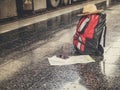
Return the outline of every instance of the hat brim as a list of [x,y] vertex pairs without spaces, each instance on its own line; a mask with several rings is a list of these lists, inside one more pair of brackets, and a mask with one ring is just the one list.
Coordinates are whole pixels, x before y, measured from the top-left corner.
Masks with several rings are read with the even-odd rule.
[[100,13],[104,11],[105,10],[97,10],[97,11],[85,13],[79,14],[76,16],[83,16],[93,14]]

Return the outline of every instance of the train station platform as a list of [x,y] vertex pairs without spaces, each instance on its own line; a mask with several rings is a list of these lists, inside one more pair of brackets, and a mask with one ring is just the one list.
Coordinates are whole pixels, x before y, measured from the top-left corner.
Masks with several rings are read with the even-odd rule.
[[[19,29],[11,32],[13,33],[11,39],[13,39],[13,41],[11,41],[7,44],[4,43],[2,44],[7,46],[0,48],[1,52],[2,52],[6,51],[10,49],[9,54],[3,54],[0,58],[0,89],[3,90],[119,90],[120,88],[120,73],[119,67],[120,69],[120,62],[119,64],[120,58],[120,29],[119,31],[120,25],[120,14],[119,10],[120,8],[120,4],[113,6],[105,10],[105,12],[107,15],[107,26],[106,47],[103,49],[105,50],[104,57],[99,61],[97,56],[96,58],[96,62],[89,63],[83,64],[78,64],[59,66],[51,66],[48,61],[47,57],[51,57],[57,53],[64,44],[71,44],[72,42],[72,37],[75,31],[77,22],[79,17],[75,17],[76,12],[72,13],[65,14],[48,20],[49,21],[44,21],[36,24],[32,24],[31,26]],[[9,38],[5,38],[4,35],[11,35],[10,31],[9,34],[3,33],[1,34],[4,40],[2,41],[1,39],[1,43],[5,40],[9,40],[10,36]],[[13,51],[9,48],[12,47],[19,46],[21,42],[23,42],[21,46],[21,48],[17,48]],[[28,34],[28,28],[29,30],[30,37]],[[41,30],[39,32],[35,31],[37,30]],[[53,25],[53,22],[57,22],[55,23]],[[34,30],[33,32],[33,28],[35,28]],[[20,31],[21,29],[21,33],[20,35]],[[49,33],[50,35],[47,34]]]
[[24,47],[30,44],[30,43],[37,42],[39,40],[47,40],[46,37],[50,37],[49,38],[53,35],[53,33],[60,31],[61,29],[69,26],[68,23],[72,25],[73,23],[71,22],[75,22],[80,17],[77,17],[77,14],[80,13],[83,6],[89,3],[93,3],[97,5],[98,8],[104,8],[106,7],[106,3],[105,0],[98,0],[94,1],[96,0],[93,1],[75,5],[68,7],[63,8],[55,11],[51,11],[45,14],[36,16],[29,18],[24,19],[13,22],[10,22],[6,24],[0,25],[0,52],[0,56],[4,56],[14,51],[19,48]]

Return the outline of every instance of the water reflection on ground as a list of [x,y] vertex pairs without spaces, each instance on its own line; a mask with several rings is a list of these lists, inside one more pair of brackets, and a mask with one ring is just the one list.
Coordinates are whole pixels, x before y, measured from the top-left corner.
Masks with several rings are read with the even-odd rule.
[[1,50],[0,55],[2,56],[6,56],[4,55],[11,53],[9,52],[14,52],[12,51],[19,49],[17,48],[22,48],[32,43],[36,42],[40,40],[46,40],[50,39],[53,35],[55,33],[65,29],[65,28],[69,28],[73,26],[78,19],[78,17],[76,17],[76,14],[80,11],[75,11],[72,13],[70,13],[63,15],[53,18],[49,19],[48,20],[37,23],[27,26],[14,30],[11,31],[0,35],[0,52]]

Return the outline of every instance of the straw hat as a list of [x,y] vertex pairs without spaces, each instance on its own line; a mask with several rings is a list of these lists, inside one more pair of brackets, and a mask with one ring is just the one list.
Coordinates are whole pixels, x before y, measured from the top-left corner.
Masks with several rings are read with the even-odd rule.
[[100,13],[104,10],[97,10],[97,9],[96,5],[92,4],[89,4],[83,7],[83,11],[82,14],[78,14],[77,16],[82,16],[90,14]]

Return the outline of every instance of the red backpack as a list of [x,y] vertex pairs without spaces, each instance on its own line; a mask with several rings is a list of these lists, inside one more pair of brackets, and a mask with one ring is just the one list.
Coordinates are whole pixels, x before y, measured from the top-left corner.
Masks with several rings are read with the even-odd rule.
[[[87,54],[98,55],[102,55],[104,53],[104,49],[103,49],[102,45],[100,45],[102,35],[104,39],[103,42],[103,46],[105,46],[105,42],[106,30],[106,14],[99,13],[101,14],[95,14],[83,16],[81,16],[77,25],[76,31],[73,37],[73,44],[76,50],[79,54]],[[104,35],[101,34],[104,32]]]

